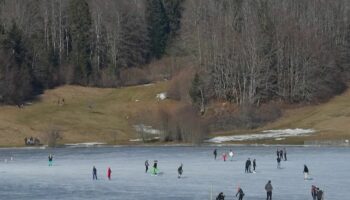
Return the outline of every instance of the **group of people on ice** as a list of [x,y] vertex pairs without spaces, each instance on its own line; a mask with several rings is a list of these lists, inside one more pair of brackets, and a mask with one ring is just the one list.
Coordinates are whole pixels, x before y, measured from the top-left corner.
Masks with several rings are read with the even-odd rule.
[[277,148],[276,154],[277,156],[277,160],[276,158],[277,162],[277,168],[280,169],[281,169],[281,162],[282,160],[287,161],[287,153],[286,148],[280,149]]
[[[253,159],[253,163],[250,159],[249,157],[245,164],[245,173],[255,173],[256,167],[257,166],[256,163],[256,159]],[[253,165],[253,172],[251,169]]]
[[[267,184],[265,186],[266,196],[267,196],[266,200],[272,200],[272,192],[273,188],[271,182],[271,180],[269,180]],[[238,197],[238,200],[243,200],[243,198],[245,195],[245,193],[244,193],[242,188],[240,187],[238,187],[237,192],[235,196]],[[218,196],[217,195],[216,200],[225,200],[225,196],[223,192],[220,192]]]
[[[228,156],[230,157],[230,161],[233,161],[234,153],[231,149],[229,152],[230,153],[224,152],[223,151],[222,158],[225,163],[227,159],[227,155]],[[217,149],[214,149],[213,153],[214,155],[214,157],[215,161],[217,159],[217,155],[218,155]]]
[[[92,170],[93,180],[98,180],[97,174],[97,170],[95,166],[94,165]],[[108,180],[111,180],[112,171],[110,167],[108,167],[107,170],[107,176]]]
[[321,200],[325,199],[323,197],[323,191],[319,189],[319,188],[314,185],[312,185],[311,188],[311,193],[313,200]]

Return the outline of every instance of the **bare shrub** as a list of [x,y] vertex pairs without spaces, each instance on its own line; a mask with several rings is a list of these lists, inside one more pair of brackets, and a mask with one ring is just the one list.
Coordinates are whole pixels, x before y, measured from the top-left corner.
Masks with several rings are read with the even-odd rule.
[[148,74],[147,71],[139,68],[130,68],[120,72],[120,80],[122,85],[127,86],[135,85],[146,84],[151,82]]
[[56,127],[53,127],[48,130],[48,131],[44,133],[43,138],[46,144],[50,147],[56,147],[58,141],[63,139],[62,134],[60,129]]
[[164,107],[165,106],[160,107],[155,111],[149,111],[144,115],[140,115],[136,121],[137,124],[145,124],[150,125],[156,129],[160,130],[160,141],[165,142],[173,142],[171,141],[199,144],[203,141],[207,135],[209,131],[209,129],[205,119],[199,116],[197,110],[189,104],[188,104],[174,108]]
[[177,75],[173,77],[170,83],[167,93],[169,98],[174,100],[190,102],[191,100],[189,94],[189,90],[191,86],[191,82],[195,73],[196,72],[192,69],[194,68],[187,68],[178,73]]
[[258,107],[250,105],[245,105],[238,107],[234,110],[230,109],[224,110],[220,110],[216,113],[208,117],[208,121],[210,121],[211,126],[209,127],[213,130],[218,131],[225,131],[234,129],[247,128],[249,129],[256,128],[267,123],[275,120],[281,116],[281,111],[278,105],[273,103],[269,103],[271,104],[262,105]]

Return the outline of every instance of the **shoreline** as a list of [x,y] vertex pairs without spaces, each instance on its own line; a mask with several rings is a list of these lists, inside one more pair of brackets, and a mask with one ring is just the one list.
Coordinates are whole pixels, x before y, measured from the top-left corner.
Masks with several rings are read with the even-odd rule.
[[345,145],[317,144],[311,145],[313,144],[257,144],[259,143],[253,144],[239,144],[225,143],[219,144],[203,143],[198,145],[196,144],[183,144],[179,143],[175,144],[126,144],[114,145],[106,144],[90,145],[86,145],[83,143],[78,143],[75,145],[67,144],[56,146],[58,147],[48,147],[47,145],[37,146],[25,146],[5,147],[7,146],[0,147],[0,150],[9,149],[22,149],[26,150],[51,149],[55,148],[59,149],[63,148],[67,149],[72,148],[118,148],[147,147],[199,147],[197,148],[204,147],[340,147],[349,148],[350,144]]

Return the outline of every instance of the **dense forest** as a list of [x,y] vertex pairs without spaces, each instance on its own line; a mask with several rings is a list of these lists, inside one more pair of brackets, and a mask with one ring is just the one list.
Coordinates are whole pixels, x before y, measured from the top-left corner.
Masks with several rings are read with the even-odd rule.
[[350,47],[350,3],[346,0],[279,0],[132,0],[0,0],[0,102],[10,104],[18,104],[40,93],[45,89],[64,84],[76,84],[85,86],[116,87],[123,85],[121,71],[130,68],[139,68],[148,63],[166,56],[177,57],[191,57],[196,72],[192,78],[192,85],[188,90],[194,104],[203,110],[206,104],[212,100],[223,100],[238,104],[258,105],[271,101],[280,101],[292,103],[320,101],[328,98],[343,91],[349,79]]

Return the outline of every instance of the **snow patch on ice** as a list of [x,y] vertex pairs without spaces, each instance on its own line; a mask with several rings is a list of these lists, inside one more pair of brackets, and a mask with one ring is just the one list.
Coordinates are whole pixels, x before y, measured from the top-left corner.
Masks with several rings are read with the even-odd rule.
[[234,141],[243,141],[256,140],[269,139],[282,140],[286,138],[286,137],[301,136],[305,136],[315,132],[315,130],[313,129],[303,129],[298,128],[294,129],[290,129],[270,130],[266,130],[261,132],[263,133],[255,134],[238,135],[230,136],[223,136],[215,137],[211,139],[207,140],[207,142],[218,143]]
[[85,143],[75,143],[65,144],[65,146],[76,147],[91,147],[95,146],[106,145],[106,143],[96,142],[89,142]]

